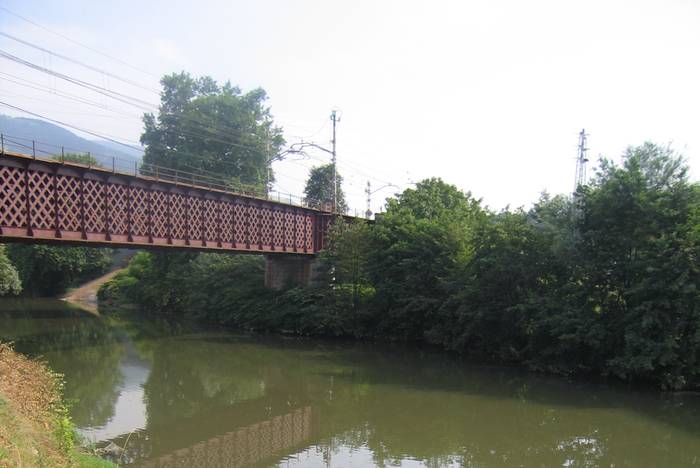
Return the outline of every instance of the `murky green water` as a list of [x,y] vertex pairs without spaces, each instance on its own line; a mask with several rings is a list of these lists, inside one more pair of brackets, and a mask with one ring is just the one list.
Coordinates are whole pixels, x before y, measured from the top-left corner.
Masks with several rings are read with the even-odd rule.
[[261,338],[225,332],[199,331],[186,326],[111,317],[94,317],[53,301],[0,301],[0,340],[14,340],[16,349],[32,356],[43,356],[55,370],[66,375],[66,397],[73,401],[72,415],[84,436],[102,446],[111,440],[112,456],[125,464],[152,466],[278,466],[290,467],[417,466],[556,466],[675,467],[700,465],[700,397],[693,394],[661,394],[596,383],[573,382],[501,368],[470,366],[447,356],[399,347],[277,338]]

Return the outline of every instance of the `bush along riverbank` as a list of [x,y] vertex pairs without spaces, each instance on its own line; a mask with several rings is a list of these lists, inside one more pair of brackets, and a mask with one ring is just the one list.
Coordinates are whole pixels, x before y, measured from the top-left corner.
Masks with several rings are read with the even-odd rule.
[[68,467],[111,467],[115,465],[94,456],[77,446],[77,434],[61,396],[62,380],[45,365],[39,362],[31,360],[13,351],[9,345],[0,343],[0,466],[15,467],[25,466]]
[[247,329],[290,332],[311,335],[422,342],[490,361],[522,364],[532,369],[567,374],[597,374],[626,380],[647,382],[664,389],[696,389],[700,382],[700,186],[689,181],[683,159],[668,148],[649,143],[626,150],[621,165],[602,159],[593,180],[571,197],[542,195],[531,209],[491,211],[477,199],[438,179],[425,180],[388,200],[386,211],[372,226],[360,221],[350,225],[338,224],[332,227],[330,247],[322,256],[316,287],[278,291],[263,290],[264,259],[253,256],[180,253],[139,253],[127,269],[99,291],[104,303],[135,303],[145,311],[186,316]]

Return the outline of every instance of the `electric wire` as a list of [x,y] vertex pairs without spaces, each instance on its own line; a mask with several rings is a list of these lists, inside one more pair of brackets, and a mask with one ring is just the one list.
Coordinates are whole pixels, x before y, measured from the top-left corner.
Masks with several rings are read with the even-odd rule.
[[107,58],[122,64],[134,70],[157,79],[160,79],[160,77],[133,65],[121,59],[111,56],[92,47],[79,42],[70,37],[52,30],[23,16],[8,9],[6,7],[0,6],[0,8],[10,14],[36,27],[62,38],[63,39]]
[[[155,104],[136,98],[68,76],[30,62],[0,50],[0,57],[2,57],[62,79],[130,105],[135,106],[143,110],[151,110],[156,108]],[[206,128],[207,135],[184,131],[187,135],[206,138],[210,140],[244,149],[260,152],[259,148],[249,146],[218,138],[221,134],[215,129]],[[121,80],[118,76],[40,47],[4,33],[0,32],[4,36],[38,49],[42,51],[99,72],[104,73]],[[357,172],[379,182],[394,185],[391,181],[378,178],[361,170],[345,159],[338,164],[348,168],[353,172]],[[211,124],[188,116],[173,116],[171,117],[188,119],[200,125],[207,125]],[[60,124],[103,138],[99,134],[61,122],[55,121]],[[311,136],[315,136],[323,130],[327,124],[326,122]],[[127,83],[146,89],[138,84],[126,80]],[[109,137],[105,138],[118,144],[122,143]],[[32,113],[23,109],[17,108],[22,111]],[[313,158],[320,161],[326,163],[318,158]],[[123,144],[133,149],[136,148]]]
[[[120,114],[126,117],[140,120],[141,116],[139,115],[125,113],[118,110],[92,100],[86,99],[76,95],[62,91],[53,90],[47,86],[27,80],[24,82],[16,80],[14,75],[0,71],[0,75],[7,75],[5,76],[0,76],[0,79],[22,86],[66,99],[83,104],[92,106],[104,110]],[[7,78],[8,75],[11,78]]]
[[24,45],[77,65],[84,67],[88,69],[123,82],[130,85],[147,91],[160,96],[160,91],[154,89],[143,85],[129,79],[122,77],[110,72],[93,66],[50,50],[30,42],[4,32],[0,31],[0,35],[7,38]]

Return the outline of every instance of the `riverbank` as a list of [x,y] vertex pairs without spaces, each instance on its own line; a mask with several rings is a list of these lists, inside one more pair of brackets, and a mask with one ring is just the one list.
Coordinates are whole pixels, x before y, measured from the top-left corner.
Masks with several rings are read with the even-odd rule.
[[512,367],[491,366],[408,344],[335,340],[244,333],[153,317],[146,311],[115,315],[110,311],[99,317],[76,312],[58,300],[52,313],[49,302],[26,299],[0,305],[0,330],[5,341],[13,341],[15,349],[28,356],[41,356],[52,369],[65,375],[64,399],[73,402],[70,414],[82,434],[113,461],[136,466],[152,466],[165,463],[174,466],[237,466],[248,463],[263,466],[501,466],[511,464],[538,466],[692,466],[700,442],[700,397],[690,393],[665,394],[613,381],[556,377]]
[[89,467],[110,467],[115,465],[80,451],[76,445],[76,434],[62,399],[62,382],[59,376],[55,374],[44,364],[27,358],[15,352],[9,345],[0,343],[0,466],[5,467],[45,466],[54,467],[74,466]]
[[116,275],[125,270],[125,266],[111,271],[79,287],[72,290],[61,298],[62,300],[75,305],[94,314],[98,314],[98,301],[97,294],[102,285],[113,279]]

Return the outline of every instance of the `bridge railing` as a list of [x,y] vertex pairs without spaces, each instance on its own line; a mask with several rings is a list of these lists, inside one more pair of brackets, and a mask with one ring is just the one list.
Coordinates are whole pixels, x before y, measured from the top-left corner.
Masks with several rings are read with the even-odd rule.
[[145,163],[136,158],[128,159],[97,153],[85,151],[80,149],[56,145],[36,140],[0,133],[0,155],[9,152],[30,156],[35,159],[58,161],[62,163],[71,162],[67,158],[75,154],[87,157],[84,165],[117,173],[145,177],[182,184],[220,190],[291,205],[331,211],[328,206],[315,200],[279,191],[266,191],[254,186],[243,184],[236,181],[220,177],[206,171],[188,171],[170,168],[153,164]]

